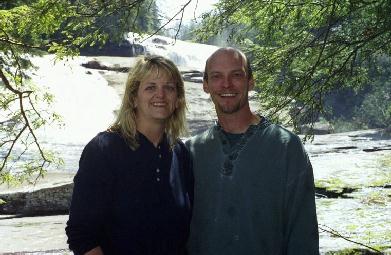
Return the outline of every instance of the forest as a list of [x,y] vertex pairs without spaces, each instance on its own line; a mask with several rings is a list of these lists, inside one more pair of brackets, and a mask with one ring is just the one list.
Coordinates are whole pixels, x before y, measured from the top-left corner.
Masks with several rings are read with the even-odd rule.
[[[391,124],[391,70],[390,66],[391,38],[391,3],[387,1],[343,1],[337,0],[317,1],[295,0],[290,1],[220,0],[212,11],[203,15],[201,22],[182,23],[184,11],[193,0],[189,0],[171,19],[177,20],[174,36],[179,39],[222,46],[228,45],[240,48],[250,57],[257,83],[256,87],[263,110],[277,122],[292,125],[298,132],[303,124],[312,126],[317,122],[331,122],[335,132],[369,128],[382,128],[389,131]],[[111,0],[107,1],[89,0],[53,0],[15,1],[7,0],[0,3],[0,84],[1,94],[0,145],[3,150],[0,163],[0,179],[4,182],[25,179],[33,173],[44,173],[49,164],[61,163],[56,155],[44,149],[35,135],[35,130],[59,120],[60,116],[49,110],[53,96],[40,89],[39,84],[32,84],[28,78],[28,72],[31,68],[30,55],[55,54],[60,58],[79,55],[84,48],[103,47],[108,44],[120,44],[125,32],[131,32],[165,35],[167,22],[160,13],[156,0]],[[23,170],[16,174],[9,170],[22,155],[15,155],[14,147],[18,143],[24,145],[27,151],[32,151],[34,156],[23,166]],[[38,110],[38,102],[44,102],[46,106]]]

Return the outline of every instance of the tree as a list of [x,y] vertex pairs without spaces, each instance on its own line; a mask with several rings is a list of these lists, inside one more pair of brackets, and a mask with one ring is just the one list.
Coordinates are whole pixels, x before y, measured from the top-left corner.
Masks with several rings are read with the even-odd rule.
[[370,85],[362,104],[355,110],[355,115],[360,123],[365,123],[368,127],[373,128],[387,128],[390,132],[391,128],[391,62],[391,58],[387,56],[380,56],[377,60],[377,65],[371,68],[371,70],[369,74],[371,87]]
[[[28,180],[33,176],[41,177],[49,165],[61,162],[54,154],[43,147],[36,135],[36,131],[43,126],[59,120],[59,115],[50,111],[49,103],[53,100],[53,96],[41,90],[39,84],[32,84],[28,74],[32,66],[30,57],[48,52],[55,54],[60,58],[67,56],[77,55],[80,48],[98,44],[102,45],[109,40],[118,40],[123,39],[123,33],[130,31],[142,33],[159,30],[159,17],[155,0],[112,0],[108,1],[92,0],[21,0],[13,1],[7,0],[0,3],[0,105],[0,183],[7,182]],[[42,102],[46,103],[45,107],[39,108]]]
[[336,91],[332,91],[325,96],[324,105],[328,112],[324,116],[326,119],[334,124],[335,129],[342,131],[348,131],[352,128],[389,128],[391,124],[391,70],[390,66],[391,62],[391,57],[384,55],[380,55],[373,59],[368,69],[367,81],[365,85],[358,89],[350,87],[341,88]]
[[359,88],[366,84],[368,79],[368,71],[374,59],[383,54],[390,55],[391,51],[391,2],[386,0],[352,0],[348,1],[336,0],[315,1],[309,0],[290,0],[284,1],[270,0],[266,1],[252,0],[221,0],[217,6],[217,10],[205,15],[203,26],[198,32],[200,40],[205,40],[211,36],[226,31],[230,31],[230,39],[234,40],[250,57],[255,72],[260,99],[264,108],[270,116],[281,120],[283,111],[294,106],[293,114],[288,121],[294,124],[305,122],[312,123],[318,119],[319,114],[324,112],[324,96],[330,91],[342,88]]

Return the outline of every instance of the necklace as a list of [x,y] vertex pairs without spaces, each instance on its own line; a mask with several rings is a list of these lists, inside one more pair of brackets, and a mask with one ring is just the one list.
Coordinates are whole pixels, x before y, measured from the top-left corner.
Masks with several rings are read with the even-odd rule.
[[234,163],[237,159],[241,153],[247,143],[251,138],[255,134],[256,134],[258,130],[262,129],[270,125],[270,124],[265,118],[260,116],[259,121],[255,125],[253,124],[249,126],[245,133],[243,133],[236,143],[231,146],[229,143],[229,139],[226,133],[217,122],[216,130],[219,135],[220,140],[222,141],[223,151],[225,157],[222,168],[218,170],[225,176],[231,176],[233,172],[234,168]]

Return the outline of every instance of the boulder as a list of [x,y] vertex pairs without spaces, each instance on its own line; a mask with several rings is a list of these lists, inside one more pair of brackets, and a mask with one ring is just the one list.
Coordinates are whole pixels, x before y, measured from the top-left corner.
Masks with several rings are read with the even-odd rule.
[[204,73],[196,70],[191,70],[189,71],[182,71],[181,73],[184,81],[186,81],[198,83],[202,83],[203,81],[203,77]]
[[316,122],[312,124],[314,125],[308,124],[304,124],[299,127],[299,130],[300,134],[313,134],[318,135],[329,134],[333,133],[333,126],[328,122]]
[[30,216],[46,215],[50,215],[67,214],[69,210],[73,187],[73,183],[72,183],[62,185],[48,188],[40,189],[35,191],[29,192],[21,192],[5,194],[0,194],[0,214],[14,214]]
[[113,71],[126,73],[129,71],[129,67],[122,67],[118,65],[110,66],[103,64],[96,60],[91,60],[89,61],[80,65],[86,68],[101,70]]

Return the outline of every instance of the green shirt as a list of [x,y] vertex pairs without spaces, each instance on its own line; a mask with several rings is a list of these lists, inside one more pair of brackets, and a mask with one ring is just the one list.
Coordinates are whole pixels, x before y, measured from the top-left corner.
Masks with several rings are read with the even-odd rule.
[[236,255],[240,254],[247,255],[307,255],[319,254],[319,242],[315,203],[313,175],[311,165],[299,137],[279,126],[270,123],[264,119],[260,124],[249,127],[241,139],[231,148],[226,136],[218,125],[212,127],[203,133],[190,139],[186,143],[192,154],[194,163],[195,191],[193,215],[189,245],[190,255]]

